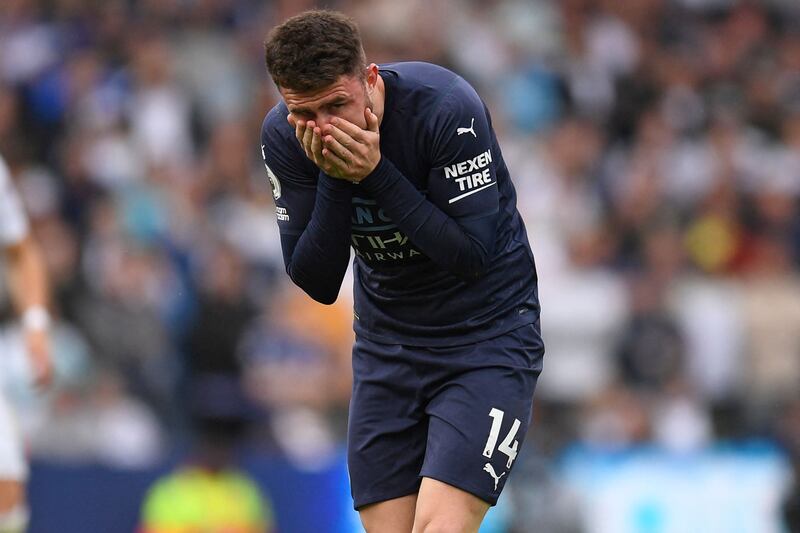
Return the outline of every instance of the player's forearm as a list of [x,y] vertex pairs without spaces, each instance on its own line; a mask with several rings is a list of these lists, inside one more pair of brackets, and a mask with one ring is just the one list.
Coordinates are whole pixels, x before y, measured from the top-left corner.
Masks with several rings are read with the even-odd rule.
[[351,192],[349,184],[320,174],[314,208],[309,222],[299,239],[293,242],[289,239],[282,239],[287,273],[294,282],[315,300],[325,304],[332,304],[337,298],[350,258],[350,216]]
[[32,238],[28,236],[18,243],[6,248],[7,269],[15,308],[22,316],[27,310],[36,309],[44,309],[47,305],[48,286],[45,266],[38,246]]
[[484,275],[489,265],[494,237],[495,215],[485,217],[477,224],[454,220],[426,198],[384,157],[371,175],[361,181],[361,186],[367,190],[392,220],[422,252],[443,268],[468,281],[478,279]]

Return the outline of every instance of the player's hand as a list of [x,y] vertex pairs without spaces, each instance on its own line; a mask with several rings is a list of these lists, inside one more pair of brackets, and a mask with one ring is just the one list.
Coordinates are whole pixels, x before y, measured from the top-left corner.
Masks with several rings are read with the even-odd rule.
[[325,126],[324,131],[322,155],[326,166],[320,166],[330,176],[358,183],[375,169],[381,159],[379,125],[378,118],[371,109],[365,108],[365,115],[367,126],[366,130],[340,117],[333,118],[330,124]]
[[295,129],[295,134],[307,157],[313,161],[317,166],[321,168],[324,161],[322,153],[321,129],[312,121],[296,120],[292,115],[288,115],[287,120]]
[[50,354],[50,341],[48,329],[30,329],[26,328],[24,331],[24,340],[33,376],[34,385],[39,389],[43,389],[51,384],[53,376],[53,369]]

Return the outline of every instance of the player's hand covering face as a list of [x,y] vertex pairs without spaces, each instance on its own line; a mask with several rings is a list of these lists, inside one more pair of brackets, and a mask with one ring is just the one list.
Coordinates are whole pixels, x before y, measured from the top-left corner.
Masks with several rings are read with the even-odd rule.
[[363,129],[346,119],[337,117],[331,118],[330,123],[320,127],[312,120],[306,122],[294,119],[289,114],[289,122],[294,124],[296,136],[307,156],[322,170],[330,176],[355,182],[359,182],[374,170],[381,158],[380,149],[379,120],[370,108],[366,108],[363,113],[368,129]]
[[291,90],[280,89],[290,112],[286,119],[294,127],[296,136],[306,155],[321,169],[330,176],[355,182],[360,181],[376,167],[380,159],[378,118],[373,112],[363,79],[352,76],[342,76],[337,82],[322,90],[311,93],[299,93]]
[[338,118],[332,120],[330,125],[323,129],[323,145],[322,154],[326,162],[330,163],[333,168],[343,172],[329,175],[358,182],[371,173],[379,163],[381,157],[380,146],[379,123],[378,118],[368,107],[364,112],[367,125],[366,130],[344,119]]

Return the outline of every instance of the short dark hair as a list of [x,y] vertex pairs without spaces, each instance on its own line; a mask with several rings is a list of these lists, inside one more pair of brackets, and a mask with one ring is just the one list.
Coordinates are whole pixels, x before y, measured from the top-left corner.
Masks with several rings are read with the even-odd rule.
[[318,90],[333,83],[342,75],[358,75],[367,65],[358,28],[354,21],[342,13],[326,10],[311,10],[289,18],[270,32],[265,42],[265,56],[267,68],[273,80],[278,87],[304,92]]

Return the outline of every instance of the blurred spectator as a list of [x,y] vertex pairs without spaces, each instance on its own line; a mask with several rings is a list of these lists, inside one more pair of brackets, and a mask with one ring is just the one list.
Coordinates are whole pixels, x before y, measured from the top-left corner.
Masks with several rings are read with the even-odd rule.
[[582,442],[589,447],[601,450],[618,451],[628,449],[638,444],[649,441],[652,429],[644,394],[620,387],[614,387],[602,392],[593,399],[586,407],[580,429]]
[[680,379],[684,372],[684,342],[676,322],[664,307],[664,287],[650,278],[632,279],[631,294],[632,314],[625,330],[622,334],[618,353],[619,361],[620,377],[626,385],[653,392],[665,391],[667,387]]
[[783,235],[766,234],[756,237],[751,266],[743,287],[744,293],[744,320],[749,340],[745,360],[745,389],[749,397],[748,401],[757,409],[773,409],[797,393],[800,382],[800,284],[800,277],[793,267],[787,241]]
[[513,510],[511,524],[509,531],[513,533],[526,533],[532,529],[532,525],[550,533],[578,533],[582,532],[580,508],[578,498],[556,473],[553,464],[538,454],[529,453],[525,456],[520,456],[520,460],[515,466],[515,476],[508,487]]
[[270,515],[262,500],[258,487],[241,472],[206,469],[201,465],[185,467],[160,480],[150,491],[144,505],[141,533],[263,533],[272,531]]
[[190,379],[207,374],[223,375],[235,379],[240,377],[241,369],[237,354],[237,348],[240,338],[255,312],[246,292],[246,271],[240,257],[230,250],[220,244],[211,248],[209,254],[201,268],[199,293],[194,318],[187,332],[186,348],[189,355],[187,368]]
[[684,344],[685,363],[683,368],[685,376],[692,388],[708,401],[719,402],[729,401],[736,398],[744,377],[742,361],[745,337],[741,296],[737,283],[729,279],[717,279],[687,275],[676,280],[667,298],[671,315],[676,319]]
[[680,384],[675,384],[668,393],[658,400],[651,415],[653,422],[653,440],[668,452],[687,453],[696,453],[702,451],[711,443],[714,436],[711,417],[706,406],[693,394]]
[[[236,400],[239,395],[228,388],[215,390],[215,383],[204,380],[193,382],[193,418],[196,442],[187,462],[161,478],[151,487],[143,503],[140,533],[270,533],[274,527],[271,507],[257,486],[235,463],[235,449],[246,428],[241,402]],[[214,400],[214,393],[227,392],[227,398],[217,395]]]
[[191,102],[177,84],[174,75],[172,60],[172,48],[161,35],[150,35],[141,32],[136,46],[132,48],[133,56],[131,60],[134,87],[131,95],[129,115],[131,122],[131,133],[140,155],[154,165],[178,165],[191,156],[192,146],[190,130]]
[[[266,411],[269,430],[267,437],[300,468],[315,469],[325,465],[331,460],[336,449],[334,437],[342,438],[344,413],[349,395],[350,381],[342,367],[349,362],[349,351],[351,340],[346,328],[351,314],[340,305],[324,308],[310,302],[304,294],[295,288],[288,288],[272,298],[270,311],[255,322],[243,337],[239,352],[245,369],[245,385],[250,396]],[[308,334],[309,324],[313,324],[314,336]],[[333,427],[332,422],[340,422],[338,427]]]
[[89,378],[65,380],[57,386],[43,411],[27,411],[35,417],[28,421],[30,445],[36,456],[54,460],[98,463],[124,469],[149,467],[162,460],[165,453],[165,438],[158,421],[153,413],[142,401],[126,392],[121,378],[112,371],[102,371]]
[[[94,243],[97,247],[85,256],[87,269],[92,271],[91,292],[86,293],[78,306],[78,322],[86,333],[95,353],[103,363],[118,368],[128,381],[129,386],[163,412],[167,412],[174,383],[172,352],[164,322],[158,315],[160,299],[171,288],[168,267],[156,250],[142,248],[117,240],[116,236],[110,235],[107,241]],[[109,212],[100,212],[97,217],[109,216]]]

